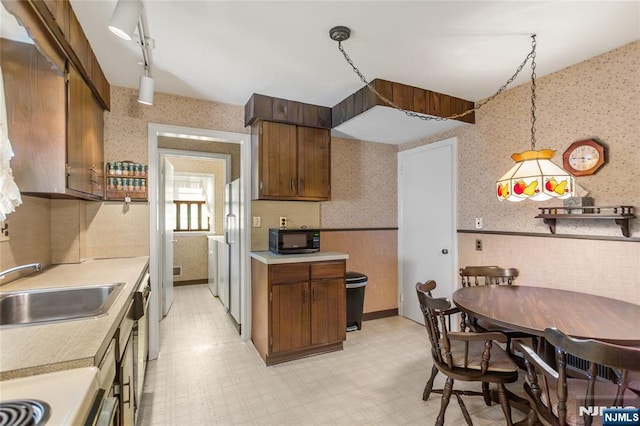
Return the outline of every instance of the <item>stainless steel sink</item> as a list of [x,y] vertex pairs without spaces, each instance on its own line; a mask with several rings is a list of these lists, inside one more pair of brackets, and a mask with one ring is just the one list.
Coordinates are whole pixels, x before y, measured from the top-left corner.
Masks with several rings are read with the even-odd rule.
[[23,325],[31,325],[95,317],[101,316],[106,314],[124,287],[125,283],[108,284],[31,290],[0,293],[0,327]]

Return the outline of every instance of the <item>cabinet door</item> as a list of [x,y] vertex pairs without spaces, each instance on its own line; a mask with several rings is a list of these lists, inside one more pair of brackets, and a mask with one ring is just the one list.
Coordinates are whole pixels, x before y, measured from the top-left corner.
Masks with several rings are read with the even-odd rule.
[[330,137],[329,130],[325,129],[302,127],[297,127],[298,147],[298,196],[318,200],[328,200],[330,196]]
[[272,285],[271,328],[271,353],[276,353],[289,351],[303,348],[309,346],[311,341],[310,336],[310,294],[308,281],[299,283]]
[[69,166],[67,181],[68,189],[94,195],[98,197],[103,197],[103,113],[102,109],[95,99],[89,87],[75,68],[70,65],[69,70],[67,109],[67,162]]
[[259,197],[272,198],[289,198],[296,195],[297,187],[297,158],[296,135],[296,126],[287,124],[262,121],[260,124],[261,128],[259,152],[260,186]]
[[312,303],[311,314],[311,345],[334,343],[344,341],[346,337],[346,293],[344,279],[340,278],[311,281],[311,299]]
[[134,396],[135,388],[133,346],[131,335],[127,342],[127,346],[119,365],[120,410],[121,416],[121,425],[126,426],[134,426]]
[[[34,45],[0,38],[0,60],[4,83],[8,130],[8,136],[13,146],[15,157],[10,161],[15,181],[22,193],[64,193],[66,188],[65,169],[66,154],[65,149],[65,90],[64,67],[59,70],[53,68],[48,59],[44,57]],[[25,6],[20,2],[12,2],[12,6]]]

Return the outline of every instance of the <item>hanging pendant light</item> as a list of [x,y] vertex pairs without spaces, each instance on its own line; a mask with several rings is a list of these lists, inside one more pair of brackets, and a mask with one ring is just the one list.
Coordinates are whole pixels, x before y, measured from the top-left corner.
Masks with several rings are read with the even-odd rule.
[[572,175],[550,160],[556,152],[549,149],[535,150],[536,139],[535,134],[536,108],[535,104],[536,94],[535,70],[536,42],[535,35],[532,35],[532,50],[528,56],[532,61],[531,66],[532,70],[531,79],[531,150],[514,154],[510,157],[517,163],[496,182],[496,195],[500,201],[507,200],[517,202],[527,199],[535,201],[543,201],[553,198],[565,199],[571,197],[574,189],[575,181]]

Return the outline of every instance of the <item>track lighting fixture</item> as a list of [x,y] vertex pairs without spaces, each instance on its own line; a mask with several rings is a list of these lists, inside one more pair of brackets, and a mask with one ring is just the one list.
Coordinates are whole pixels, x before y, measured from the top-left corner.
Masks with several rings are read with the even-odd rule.
[[119,0],[110,21],[109,28],[115,35],[126,40],[132,40],[134,32],[142,11],[142,4],[140,0]]

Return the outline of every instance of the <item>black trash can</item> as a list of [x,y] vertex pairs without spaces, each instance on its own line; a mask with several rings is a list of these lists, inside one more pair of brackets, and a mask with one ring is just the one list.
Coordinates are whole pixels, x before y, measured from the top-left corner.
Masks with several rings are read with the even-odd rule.
[[346,272],[346,286],[347,308],[347,331],[351,331],[360,330],[362,326],[363,308],[364,298],[368,277],[362,273],[356,272]]

